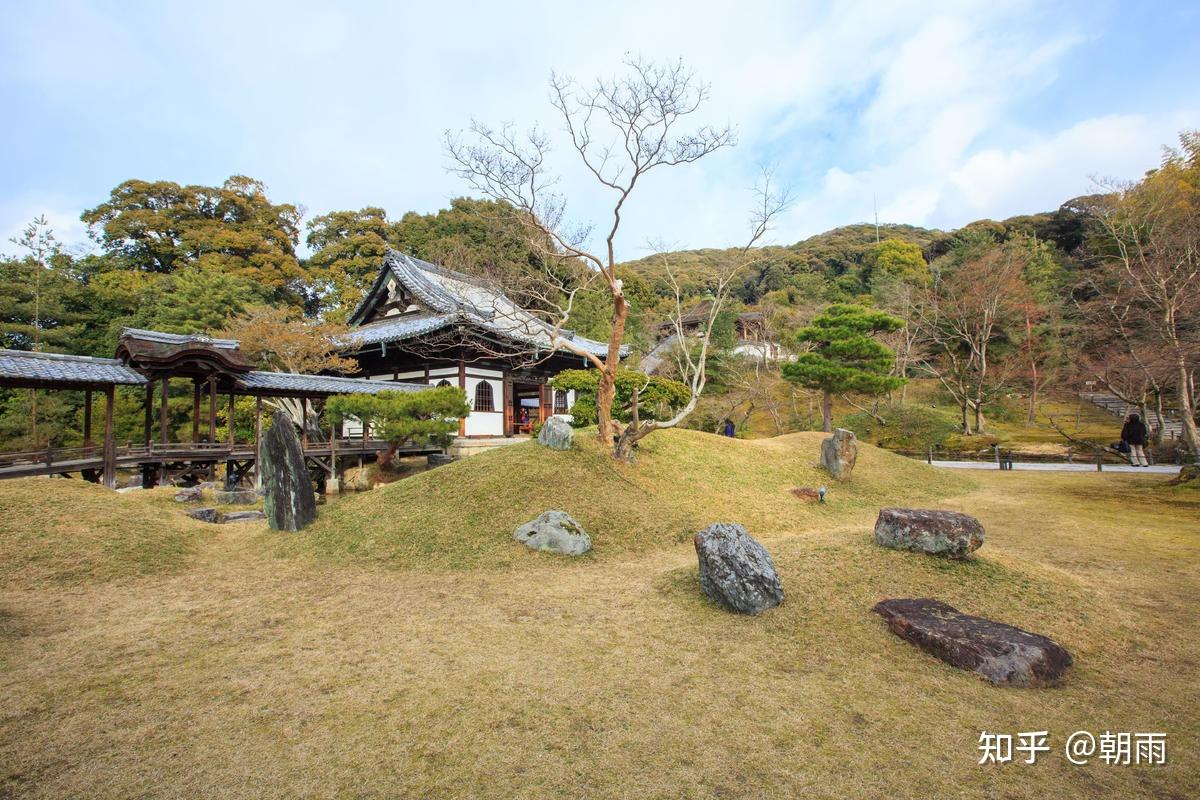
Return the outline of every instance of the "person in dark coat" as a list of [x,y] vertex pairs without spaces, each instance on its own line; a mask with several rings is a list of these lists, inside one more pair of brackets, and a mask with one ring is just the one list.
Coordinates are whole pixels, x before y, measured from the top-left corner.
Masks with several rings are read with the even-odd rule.
[[1127,445],[1130,462],[1132,466],[1139,467],[1149,466],[1143,447],[1148,443],[1148,437],[1149,433],[1147,427],[1138,414],[1134,413],[1128,416],[1121,431],[1121,441]]
[[726,419],[724,423],[724,431],[723,429],[724,436],[732,438],[735,437],[736,430],[735,425],[730,419]]

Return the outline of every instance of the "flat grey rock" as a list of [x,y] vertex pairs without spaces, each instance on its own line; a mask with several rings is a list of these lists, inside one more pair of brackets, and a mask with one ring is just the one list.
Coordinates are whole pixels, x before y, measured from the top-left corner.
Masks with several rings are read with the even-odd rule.
[[261,520],[266,519],[266,514],[261,511],[238,511],[220,515],[218,521],[223,524],[230,523]]
[[872,609],[884,618],[892,632],[921,649],[955,667],[975,672],[995,684],[1023,687],[1051,686],[1059,682],[1073,660],[1068,651],[1052,639],[1007,624],[962,613],[945,603],[932,599],[885,599]]
[[185,512],[190,518],[209,523],[217,523],[219,515],[215,508],[207,507],[205,508],[190,509]]
[[214,501],[220,504],[233,505],[248,505],[258,502],[258,497],[253,489],[241,489],[225,490],[221,489],[213,492]]
[[535,519],[522,525],[514,531],[514,539],[535,550],[574,556],[582,555],[590,550],[592,546],[590,537],[581,525],[563,510],[552,510],[544,513]]
[[716,523],[697,533],[693,539],[699,563],[699,579],[701,588],[706,596],[723,606],[739,613],[752,615],[779,605],[784,598],[782,585],[771,556],[740,524]]
[[953,511],[898,508],[884,508],[880,511],[874,530],[875,543],[885,547],[909,550],[961,560],[969,558],[984,542],[984,528],[977,519],[969,515]]

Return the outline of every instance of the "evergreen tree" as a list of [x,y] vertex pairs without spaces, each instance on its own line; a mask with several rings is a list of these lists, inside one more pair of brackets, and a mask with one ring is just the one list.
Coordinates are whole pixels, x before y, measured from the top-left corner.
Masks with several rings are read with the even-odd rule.
[[894,358],[894,351],[872,338],[874,333],[898,330],[903,324],[902,320],[885,313],[854,305],[837,304],[829,307],[812,321],[810,325],[797,332],[796,339],[802,345],[813,345],[812,349],[797,356],[796,360],[782,365],[781,370],[785,379],[823,392],[823,431],[832,431],[832,397],[834,393],[852,392],[879,396],[904,384],[904,379],[890,374]]
[[457,387],[442,386],[414,392],[383,391],[373,395],[361,394],[332,396],[327,402],[326,411],[335,422],[350,416],[369,422],[375,435],[389,442],[389,450],[378,453],[378,464],[386,464],[406,441],[447,445],[459,426],[459,420],[469,414],[471,410],[464,391]]

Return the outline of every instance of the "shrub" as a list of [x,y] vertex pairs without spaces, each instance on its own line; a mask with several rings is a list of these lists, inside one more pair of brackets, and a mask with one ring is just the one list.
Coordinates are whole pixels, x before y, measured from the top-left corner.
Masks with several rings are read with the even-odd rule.
[[923,450],[931,446],[940,446],[953,431],[953,424],[943,416],[932,410],[918,406],[892,406],[883,408],[880,414],[886,421],[882,423],[868,414],[862,413],[851,415],[841,421],[841,426],[851,429],[862,439],[882,447],[893,449]]

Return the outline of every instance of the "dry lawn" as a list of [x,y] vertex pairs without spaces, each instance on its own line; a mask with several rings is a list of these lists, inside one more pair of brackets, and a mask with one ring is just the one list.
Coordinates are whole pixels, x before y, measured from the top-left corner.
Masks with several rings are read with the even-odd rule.
[[[557,458],[566,477],[591,453],[551,454],[531,448],[433,472],[335,505],[322,521],[361,525],[357,536],[325,527],[283,545],[257,525],[167,524],[179,513],[162,492],[120,497],[89,488],[42,480],[0,484],[0,558],[0,797],[1136,797],[1190,798],[1200,794],[1197,710],[1200,492],[1165,489],[1150,475],[981,473],[966,479],[866,448],[855,487],[838,487],[825,509],[777,499],[773,489],[712,469],[681,488],[666,525],[630,512],[596,535],[596,555],[567,563],[527,552],[494,531],[509,526],[513,487],[530,488],[504,461],[534,468],[541,455]],[[1063,687],[1049,690],[1001,689],[928,657],[889,634],[869,606],[887,596],[928,596],[1048,634],[1069,647],[1077,661]],[[726,613],[701,598],[696,587],[694,553],[672,530],[716,510],[749,520],[775,557],[788,595],[784,606],[751,619]],[[616,478],[597,487],[622,498],[662,495],[668,457],[693,459],[679,470],[744,461],[805,486],[816,434],[758,443],[690,439],[680,433]],[[974,563],[960,564],[878,549],[869,540],[875,504],[940,493],[940,506],[972,510],[987,525],[988,542]],[[1166,731],[1170,762],[1163,767],[1070,766],[1060,753],[1064,737],[1076,729]],[[96,545],[88,532],[103,510],[160,525],[177,558],[137,558]],[[1055,748],[1035,765],[977,766],[977,738],[982,731],[1049,730]],[[439,480],[498,492],[472,500],[472,524],[420,530],[444,512],[413,511]],[[30,566],[20,530],[54,534],[92,559],[73,571]],[[455,551],[451,558],[400,543],[419,534]],[[19,498],[35,491],[48,508],[14,507]],[[602,512],[586,501],[578,514],[595,525]],[[81,512],[67,519],[51,509],[69,503]],[[457,544],[447,529],[485,541]],[[708,441],[728,450],[704,456]]]

